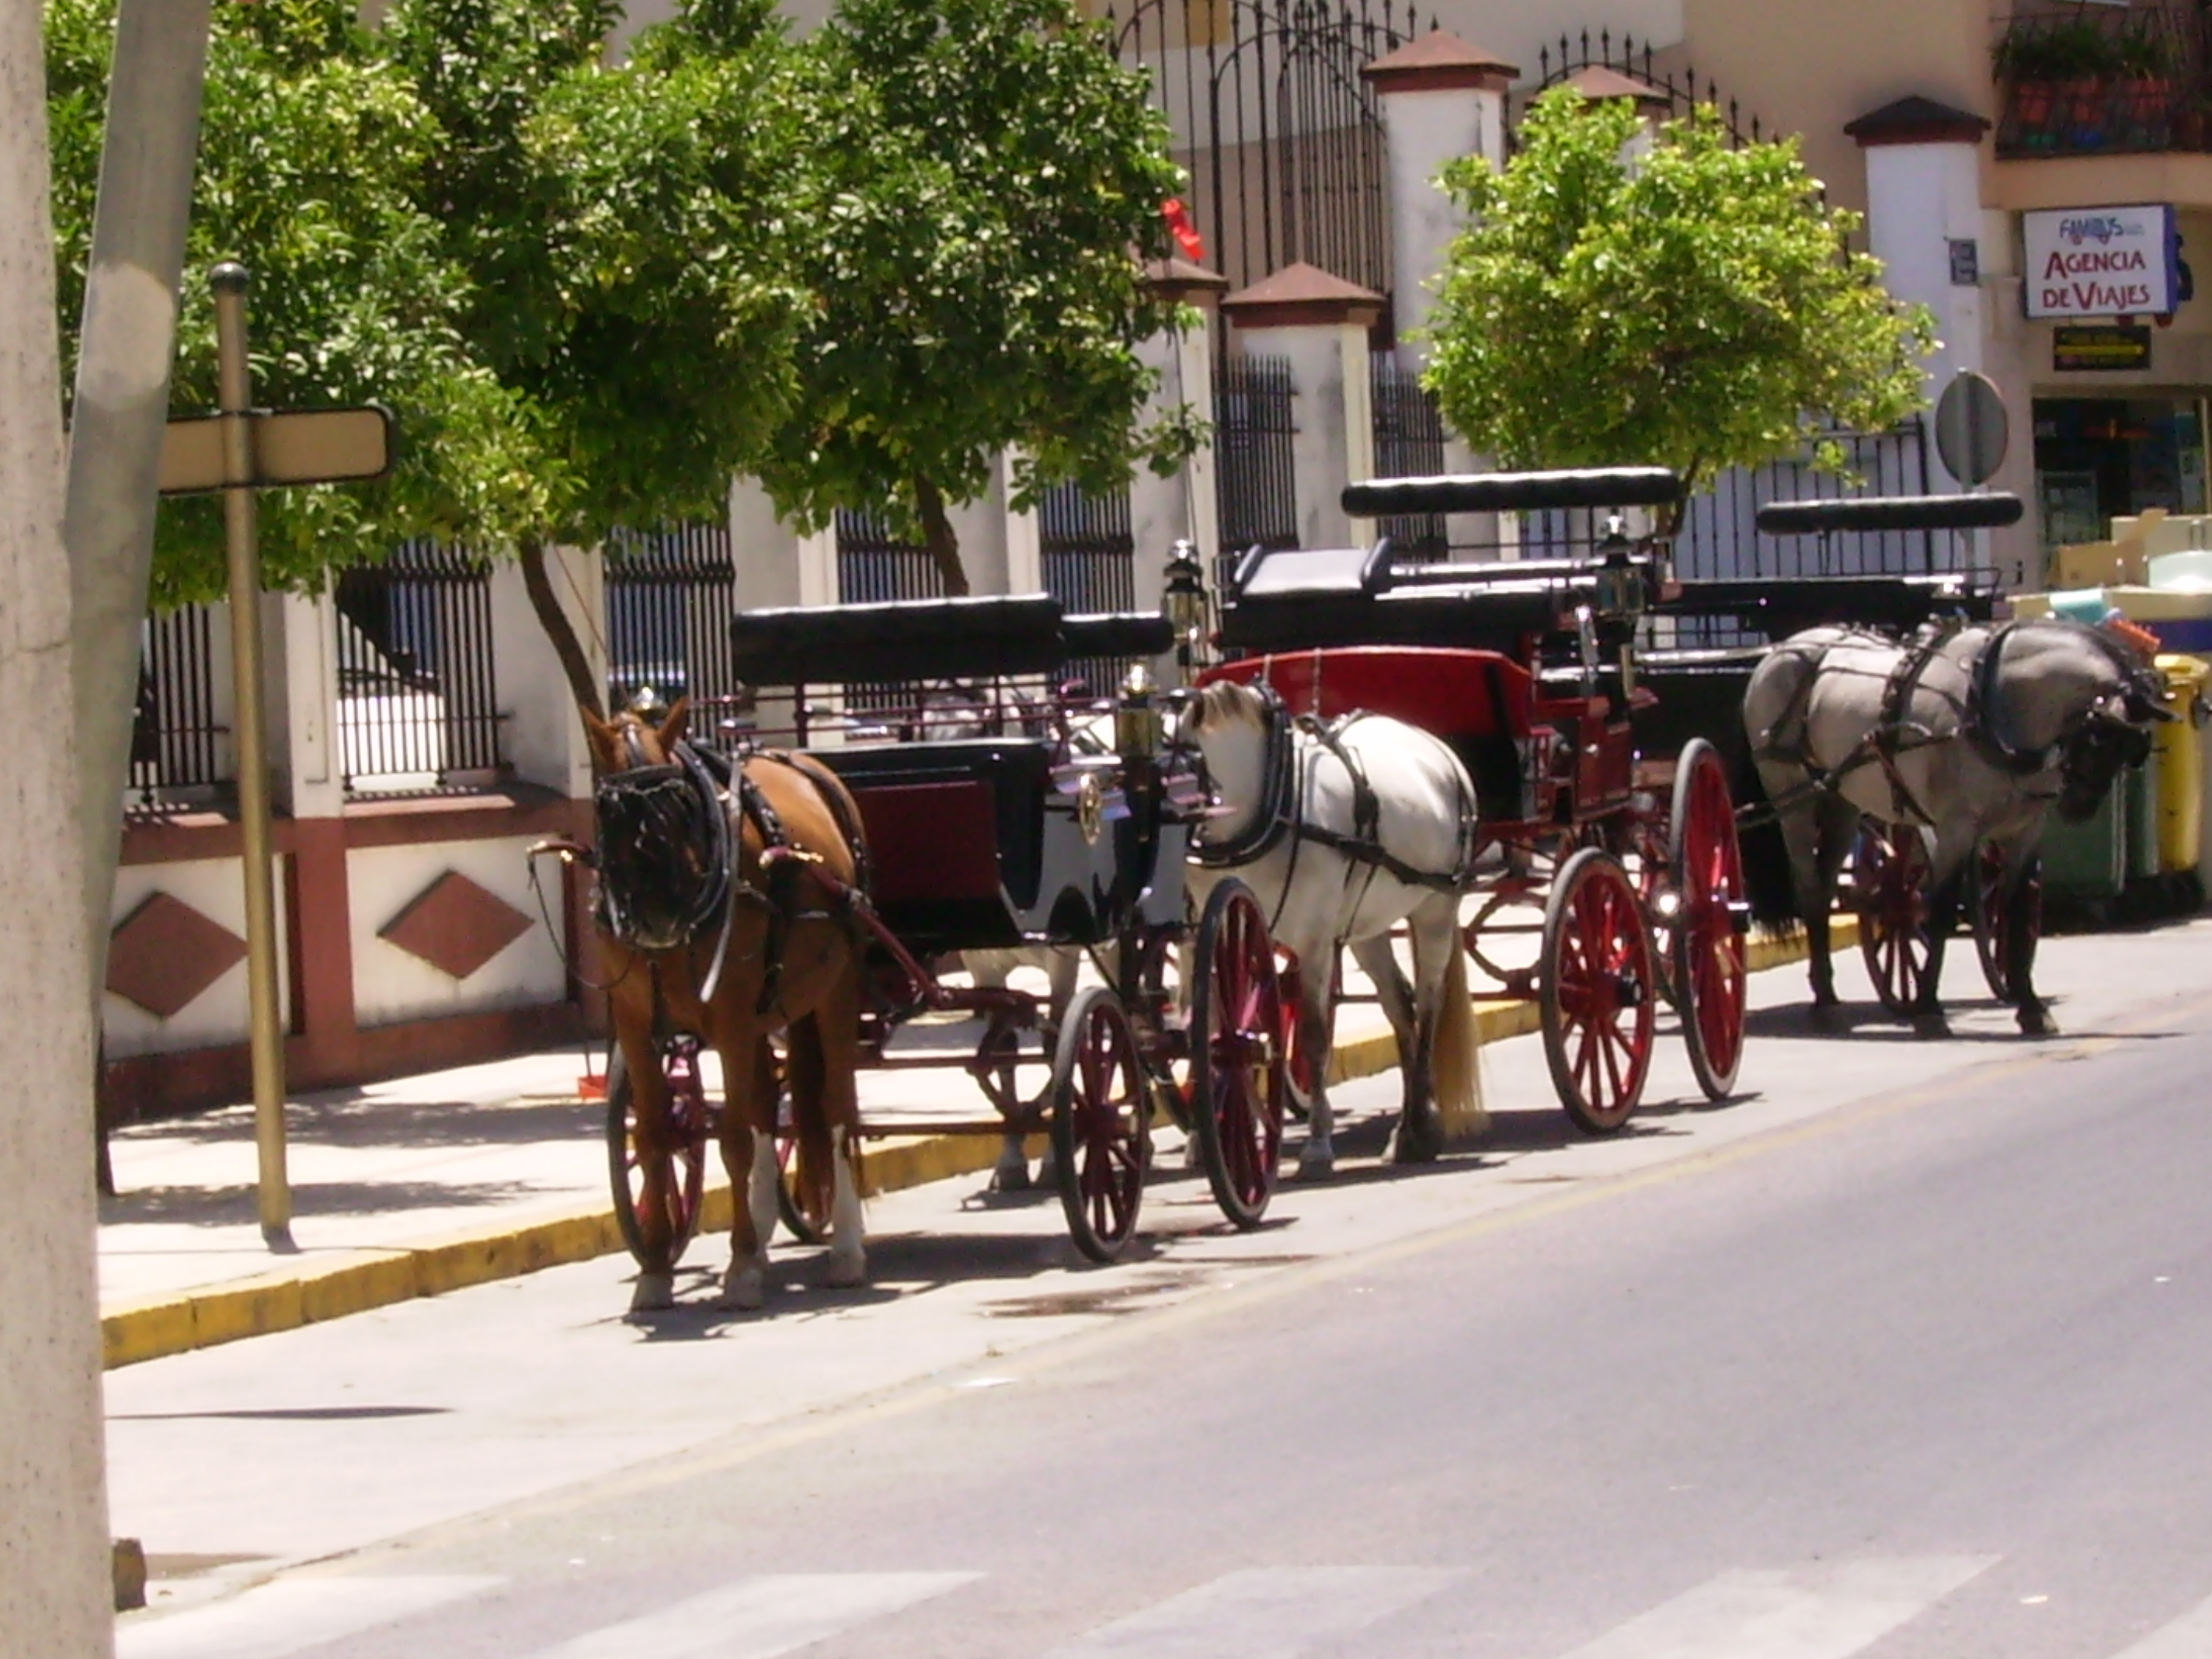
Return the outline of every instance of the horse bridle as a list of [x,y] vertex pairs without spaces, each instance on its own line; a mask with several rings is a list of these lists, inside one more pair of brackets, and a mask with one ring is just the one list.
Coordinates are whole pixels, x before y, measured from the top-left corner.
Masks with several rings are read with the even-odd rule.
[[[633,948],[665,951],[687,942],[718,915],[727,916],[735,869],[732,823],[720,791],[698,752],[689,742],[678,740],[668,763],[649,763],[635,726],[623,727],[629,768],[602,776],[595,788],[599,876],[594,905],[596,919],[610,937]],[[651,931],[643,914],[656,897],[665,902],[675,937]],[[665,872],[669,887],[659,894],[643,891],[647,872]]]
[[[2132,718],[2120,718],[2103,709],[2101,699],[2074,717],[2048,747],[2032,750],[2015,748],[1998,728],[1994,714],[2003,647],[2018,623],[2007,623],[1997,629],[1973,665],[1966,732],[1983,756],[2000,769],[2024,777],[2048,769],[2055,762],[2063,777],[2059,794],[2091,775],[2091,761],[2115,750],[2111,768],[2098,767],[2108,778],[2123,767],[2139,763],[2148,753],[2150,737]],[[2118,646],[2092,628],[2087,635],[2103,650],[2121,678],[2121,691],[2130,717],[2156,718],[2161,711],[2162,687],[2154,681],[2154,672],[2126,655]]]

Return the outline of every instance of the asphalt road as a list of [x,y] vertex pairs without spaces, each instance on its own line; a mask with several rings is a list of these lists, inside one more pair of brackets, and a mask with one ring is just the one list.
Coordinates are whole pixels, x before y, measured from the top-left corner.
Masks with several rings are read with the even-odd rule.
[[[1534,1040],[1497,1045],[1488,1064],[1498,1131],[1481,1153],[1407,1174],[1355,1162],[1332,1188],[1285,1193],[1270,1228],[1241,1237],[1214,1227],[1199,1182],[1166,1184],[1146,1258],[1103,1272],[1074,1267],[1049,1207],[983,1206],[963,1182],[879,1203],[872,1291],[827,1292],[799,1252],[768,1316],[736,1320],[702,1306],[717,1250],[682,1287],[694,1304],[645,1325],[624,1321],[619,1268],[598,1263],[121,1371],[108,1379],[116,1522],[155,1555],[161,1605],[122,1623],[125,1659],[1180,1659],[1217,1655],[1393,1659],[2203,1659],[2212,1653],[2212,1265],[2203,1196],[2212,1179],[2212,923],[2132,938],[2052,941],[2043,975],[2068,1036],[2030,1044],[1987,1004],[1964,1006],[1945,1040],[1865,1018],[1838,1035],[1805,1030],[1799,969],[1762,976],[1747,1100],[1700,1110],[1671,1054],[1654,1109],[1613,1141],[1576,1140],[1545,1100]],[[1387,1080],[1340,1097],[1371,1115],[1394,1091]]]

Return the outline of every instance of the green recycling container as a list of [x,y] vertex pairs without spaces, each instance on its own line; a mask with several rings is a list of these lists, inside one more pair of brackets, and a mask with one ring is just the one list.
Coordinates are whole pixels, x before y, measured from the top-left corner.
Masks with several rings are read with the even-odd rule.
[[2046,817],[2041,845],[2041,874],[2045,891],[2054,897],[2109,903],[2124,893],[2129,873],[2125,775],[2088,818],[2080,823],[2066,823],[2053,811]]

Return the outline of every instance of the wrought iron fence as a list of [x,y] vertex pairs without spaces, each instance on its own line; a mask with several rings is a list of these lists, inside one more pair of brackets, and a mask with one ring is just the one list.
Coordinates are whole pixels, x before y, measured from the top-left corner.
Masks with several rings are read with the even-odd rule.
[[[1433,398],[1420,386],[1416,374],[1403,368],[1389,352],[1376,352],[1370,358],[1375,466],[1378,477],[1434,476],[1444,469],[1444,427]],[[1441,561],[1449,556],[1446,515],[1437,514],[1388,516],[1376,520],[1377,534],[1389,540],[1403,557]]]
[[231,737],[219,690],[226,667],[222,656],[228,628],[219,627],[216,606],[192,605],[149,617],[142,630],[142,652],[131,754],[130,787],[141,801],[203,797],[235,781]]
[[[1069,483],[1043,492],[1036,507],[1044,587],[1071,613],[1127,611],[1139,608],[1129,492],[1127,488],[1106,496],[1092,495]],[[1079,680],[1099,696],[1110,692],[1128,670],[1127,659],[1103,659],[1073,660],[1065,666],[1065,678]],[[1158,605],[1157,592],[1141,601],[1148,608]]]
[[1297,546],[1299,541],[1294,453],[1296,412],[1291,365],[1285,357],[1248,356],[1226,360],[1218,369],[1215,388],[1215,459],[1221,559],[1229,568],[1254,544],[1277,550]]
[[2002,98],[1995,144],[2000,157],[2031,158],[2094,154],[2201,151],[2212,148],[2212,49],[2208,49],[2208,19],[2202,8],[2146,5],[2110,7],[2069,3],[2016,11],[2001,25],[1994,52]]
[[337,584],[339,744],[343,785],[354,795],[398,793],[476,786],[505,769],[493,647],[489,565],[466,549],[425,540],[403,543],[386,563],[344,571]]
[[735,610],[735,570],[728,524],[708,522],[663,527],[647,532],[617,531],[607,541],[606,589],[610,706],[621,707],[647,688],[665,702],[687,695],[692,702],[691,732],[698,738],[719,742],[726,723],[740,714],[742,702],[731,642],[730,622]]
[[1793,577],[1826,574],[1921,574],[1956,566],[1959,556],[1953,536],[1938,531],[1860,532],[1820,538],[1768,538],[1759,536],[1754,524],[1758,507],[1769,501],[1822,497],[1928,494],[1933,487],[1925,426],[1917,417],[1894,430],[1874,434],[1838,433],[1830,437],[1841,449],[1849,476],[1816,470],[1810,453],[1792,460],[1729,471],[1690,502],[1674,545],[1675,571],[1685,578]]
[[1422,26],[1410,1],[1401,10],[1386,0],[1137,0],[1133,6],[1105,12],[1122,59],[1150,70],[1153,99],[1170,118],[1179,157],[1189,174],[1190,212],[1206,242],[1208,262],[1239,289],[1301,259],[1388,295],[1393,283],[1384,139],[1376,97],[1359,70],[1437,27],[1434,15]]
[[1686,64],[1678,70],[1662,68],[1652,44],[1626,33],[1616,38],[1608,28],[1593,37],[1587,29],[1574,36],[1562,34],[1555,50],[1548,46],[1540,50],[1538,75],[1528,98],[1591,70],[1610,70],[1643,83],[1667,104],[1669,118],[1686,117],[1699,106],[1712,106],[1734,143],[1757,143],[1772,136],[1755,113],[1744,110],[1734,97],[1724,98],[1717,82]]
[[943,597],[942,578],[927,548],[894,536],[878,514],[841,509],[836,520],[839,595],[844,603],[866,603]]

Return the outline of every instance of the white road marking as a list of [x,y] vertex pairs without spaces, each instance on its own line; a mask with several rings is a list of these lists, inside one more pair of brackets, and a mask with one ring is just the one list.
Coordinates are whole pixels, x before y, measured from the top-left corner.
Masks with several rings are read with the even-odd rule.
[[1994,1565],[1996,1557],[1939,1557],[1855,1561],[1787,1571],[1729,1571],[1573,1650],[1562,1659],[1847,1659]]
[[743,1579],[632,1620],[605,1627],[543,1651],[532,1659],[775,1659],[867,1621],[949,1592],[983,1577],[975,1572],[890,1572],[769,1575]]
[[1433,1594],[1462,1575],[1454,1571],[1386,1567],[1315,1567],[1246,1570],[1230,1573],[1054,1650],[1049,1659],[1285,1659],[1363,1628]]
[[2113,1659],[2201,1659],[2212,1650],[2212,1600],[2209,1600],[2115,1656]]
[[505,1582],[496,1577],[467,1576],[392,1577],[331,1576],[288,1577],[254,1588],[228,1601],[162,1617],[122,1621],[116,1630],[117,1659],[278,1659],[481,1592]]

